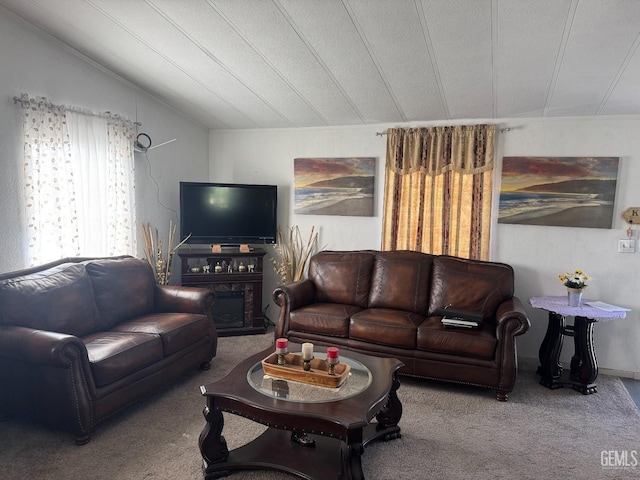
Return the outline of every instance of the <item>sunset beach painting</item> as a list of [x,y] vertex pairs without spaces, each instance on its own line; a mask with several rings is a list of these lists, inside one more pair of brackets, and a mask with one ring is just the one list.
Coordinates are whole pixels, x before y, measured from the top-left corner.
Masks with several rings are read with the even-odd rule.
[[299,214],[323,215],[364,216],[373,216],[375,164],[375,157],[352,157],[348,158],[294,158],[294,174],[295,180],[294,203],[294,213]]
[[614,206],[618,171],[619,157],[531,157],[503,157],[498,223],[597,228],[612,228]]

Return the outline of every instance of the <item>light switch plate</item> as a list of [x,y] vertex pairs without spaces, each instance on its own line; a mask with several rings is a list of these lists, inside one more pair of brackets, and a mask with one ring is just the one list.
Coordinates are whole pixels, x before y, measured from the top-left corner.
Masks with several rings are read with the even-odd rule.
[[633,239],[620,239],[618,245],[618,252],[621,253],[634,253],[635,251],[635,240]]

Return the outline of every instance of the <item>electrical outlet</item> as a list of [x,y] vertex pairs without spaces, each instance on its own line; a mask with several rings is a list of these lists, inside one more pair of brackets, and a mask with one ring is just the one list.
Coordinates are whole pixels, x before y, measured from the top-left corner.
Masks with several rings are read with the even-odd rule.
[[635,240],[633,239],[620,239],[618,245],[618,252],[621,253],[634,253],[635,251]]

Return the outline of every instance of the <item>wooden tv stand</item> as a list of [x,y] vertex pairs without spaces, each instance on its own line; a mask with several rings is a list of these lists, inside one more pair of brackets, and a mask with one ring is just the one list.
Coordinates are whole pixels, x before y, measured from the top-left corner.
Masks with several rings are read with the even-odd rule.
[[[210,249],[192,249],[183,247],[177,252],[181,259],[181,285],[188,286],[206,287],[215,291],[219,298],[213,306],[214,319],[219,336],[227,336],[265,333],[266,329],[262,303],[263,267],[263,259],[266,254],[265,249],[257,248],[248,251],[241,251],[237,248],[224,247],[215,253]],[[244,313],[243,317],[234,322],[228,323],[223,322],[223,316],[227,314],[221,311],[222,297],[244,298]]]

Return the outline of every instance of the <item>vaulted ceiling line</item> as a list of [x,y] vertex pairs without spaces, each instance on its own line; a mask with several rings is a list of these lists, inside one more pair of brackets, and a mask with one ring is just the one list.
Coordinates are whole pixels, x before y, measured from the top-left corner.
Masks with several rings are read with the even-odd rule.
[[626,55],[619,69],[613,79],[602,100],[596,110],[596,114],[601,113],[618,83],[627,69],[632,59],[640,46],[640,29]]
[[83,0],[89,5],[124,31],[126,32],[142,44],[175,68],[191,79],[205,90],[209,92],[236,112],[242,117],[257,127],[261,127],[255,121],[218,92],[214,90],[195,76],[191,74],[173,60],[150,44],[145,40],[114,18],[91,0]]
[[435,80],[439,98],[441,104],[445,115],[445,120],[451,119],[451,117],[441,76],[438,65],[438,63],[430,33],[429,31],[423,4],[420,0],[414,0],[414,4],[419,22],[421,27],[422,36],[432,69]]
[[547,116],[553,97],[560,73],[565,53],[570,35],[571,35],[572,25],[575,18],[579,0],[572,0],[568,10],[563,30],[562,39],[558,49],[552,77],[549,86],[549,88],[543,109],[543,116]]
[[375,68],[384,85],[391,98],[394,105],[403,122],[407,122],[408,120],[387,77],[384,73],[379,61],[371,44],[367,38],[363,28],[358,21],[356,15],[348,1],[349,0],[342,0],[342,3],[366,51],[375,66]]
[[216,5],[211,0],[207,0],[207,3],[211,9],[215,11],[220,17],[256,54],[295,94],[310,110],[314,112],[324,125],[329,125],[327,118],[312,104],[292,82],[288,80],[285,76],[249,38],[247,34],[243,31]]
[[359,118],[362,124],[367,124],[366,120],[364,116],[357,107],[355,103],[351,98],[320,55],[301,31],[301,30],[295,23],[292,17],[288,13],[284,6],[277,0],[271,0],[277,8],[311,54],[316,60],[324,71],[325,71],[336,87],[341,93],[349,105]]

